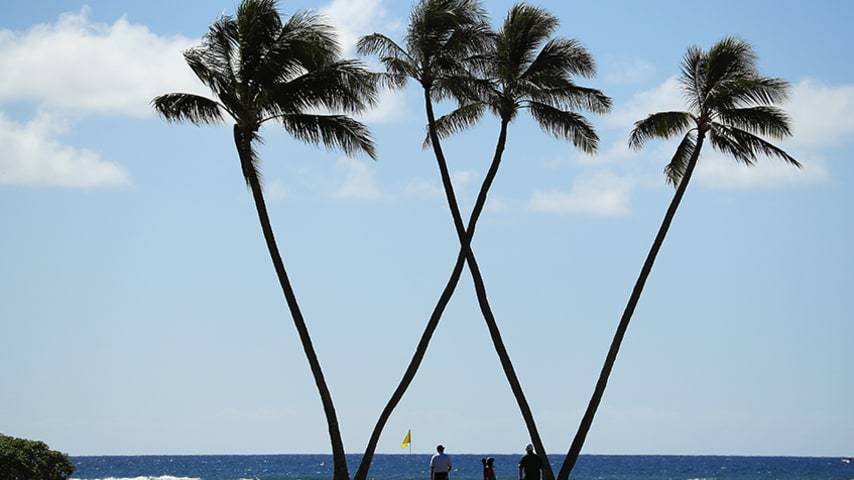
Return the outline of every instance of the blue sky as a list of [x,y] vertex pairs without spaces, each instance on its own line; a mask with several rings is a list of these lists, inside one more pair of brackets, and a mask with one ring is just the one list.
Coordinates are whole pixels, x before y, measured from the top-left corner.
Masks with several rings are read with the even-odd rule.
[[[854,387],[850,381],[854,270],[852,217],[854,72],[850,59],[852,6],[844,2],[725,2],[701,11],[679,2],[552,2],[545,6],[562,20],[559,36],[578,38],[596,58],[599,75],[579,82],[602,90],[615,100],[610,116],[588,115],[602,138],[598,156],[585,155],[541,132],[524,115],[512,125],[504,161],[473,244],[502,333],[550,454],[560,459],[573,437],[630,290],[673,191],[661,173],[674,148],[673,142],[651,142],[639,153],[626,148],[631,125],[651,112],[684,108],[675,80],[685,49],[735,35],[754,44],[763,73],[791,81],[794,136],[780,145],[805,165],[801,171],[769,158],[750,170],[706,150],[641,299],[584,453],[850,456],[854,450]],[[152,113],[148,102],[161,92],[205,92],[180,57],[222,12],[233,13],[236,1],[93,1],[4,2],[0,28],[0,347],[0,433],[41,440],[70,454],[329,453],[321,404],[266,252],[250,196],[241,176],[229,128],[167,124]],[[378,162],[297,144],[274,126],[266,127],[260,155],[273,225],[333,395],[348,453],[362,452],[374,422],[400,377],[452,267],[458,247],[432,155],[421,149],[424,116],[415,85],[400,94],[388,94],[365,118],[378,142]],[[527,443],[527,433],[504,378],[465,272],[415,381],[385,429],[378,451],[396,454],[408,428],[415,452],[429,452],[441,441],[450,452],[513,453]],[[376,0],[279,3],[285,15],[311,7],[327,14],[349,50],[358,36],[378,31],[400,40],[411,3]],[[463,210],[468,213],[491,156],[498,125],[490,119],[445,144]],[[484,3],[497,23],[513,2],[492,0]]]

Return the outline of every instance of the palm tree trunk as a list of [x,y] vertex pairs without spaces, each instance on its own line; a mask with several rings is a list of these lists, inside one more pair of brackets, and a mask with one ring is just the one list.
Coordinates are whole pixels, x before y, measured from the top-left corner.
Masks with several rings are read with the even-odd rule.
[[554,475],[550,465],[544,445],[537,429],[533,414],[527,401],[507,350],[504,344],[487,296],[485,285],[476,260],[470,246],[472,241],[477,221],[485,206],[489,190],[497,174],[506,144],[508,122],[502,119],[499,136],[493,160],[482,184],[477,198],[466,230],[459,233],[461,245],[461,252],[466,251],[466,259],[473,278],[477,298],[495,349],[512,392],[516,400],[534,446],[543,463],[543,472],[544,480],[554,480]]
[[359,466],[353,480],[366,480],[379,439],[384,428],[393,411],[399,403],[415,376],[425,355],[430,341],[439,323],[441,317],[458,283],[465,264],[465,257],[460,253],[450,277],[427,323],[411,360],[401,380],[380,415],[374,428]]
[[615,363],[617,355],[633,314],[654,264],[656,257],[660,250],[686,190],[698,160],[705,135],[700,131],[694,151],[689,160],[684,174],[677,188],[650,249],[621,318],[592,396],[581,422],[579,428],[558,474],[557,480],[568,480],[572,470],[577,461],[604,393],[611,372]]
[[[433,334],[437,328],[442,315],[453,294],[461,276],[466,257],[465,252],[461,250],[449,279],[432,313],[404,375],[381,413],[372,433],[359,466],[353,480],[366,480],[380,436],[392,412],[402,398],[414,378],[426,352]],[[425,101],[431,138],[434,142],[434,151],[438,145],[438,138],[434,127],[435,123],[429,91],[425,89]],[[446,190],[455,220],[461,218],[452,189]],[[441,169],[444,162],[444,156],[439,146],[436,155],[442,158],[439,169],[443,171],[443,185],[448,168]]]
[[461,246],[460,254],[464,255],[472,275],[478,301],[496,351],[509,385],[519,407],[530,436],[543,462],[544,480],[553,480],[554,476],[547,459],[547,455],[530,408],[503,341],[488,299],[485,285],[471,246],[477,222],[486,202],[488,192],[497,174],[506,142],[508,121],[502,120],[499,136],[493,160],[483,182],[469,220],[468,228],[464,228],[461,214],[455,196],[448,168],[435,127],[435,118],[428,92],[424,91],[428,120],[428,126],[447,199]]
[[426,352],[429,342],[458,283],[465,262],[469,263],[476,289],[478,301],[506,376],[519,406],[532,439],[544,460],[545,480],[553,480],[554,476],[546,459],[545,451],[531,412],[501,337],[487,298],[484,284],[476,260],[470,247],[477,219],[484,208],[488,191],[497,173],[506,140],[507,123],[503,123],[494,159],[483,183],[469,221],[468,229],[464,228],[460,211],[455,196],[447,165],[435,127],[435,118],[429,93],[425,88],[424,96],[429,132],[436,157],[449,206],[461,244],[461,248],[451,275],[430,318],[404,376],[382,412],[370,438],[359,467],[353,480],[366,480],[379,437],[392,412],[402,398],[414,378]]
[[299,307],[278,248],[270,222],[260,182],[251,161],[251,133],[242,131],[235,125],[234,136],[244,175],[251,191],[268,250],[306,356],[317,388],[320,395],[328,426],[333,455],[333,480],[350,480],[343,443],[332,397],[327,385],[304,319]]

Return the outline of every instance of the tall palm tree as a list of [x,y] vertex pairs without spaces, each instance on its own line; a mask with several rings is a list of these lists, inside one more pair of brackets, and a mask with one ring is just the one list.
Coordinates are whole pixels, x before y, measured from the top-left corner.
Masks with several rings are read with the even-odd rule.
[[[152,102],[154,109],[167,120],[177,122],[186,121],[198,125],[223,123],[228,115],[233,121],[233,135],[243,175],[253,198],[265,241],[317,387],[326,417],[334,459],[334,479],[349,480],[344,449],[333,401],[274,237],[262,190],[259,159],[253,146],[261,140],[259,130],[265,122],[279,123],[287,132],[300,141],[340,148],[349,154],[364,152],[373,158],[375,154],[374,144],[365,125],[345,115],[362,111],[376,102],[376,77],[355,60],[343,60],[332,28],[319,16],[309,13],[297,13],[284,21],[277,10],[276,0],[243,0],[234,16],[223,16],[211,25],[201,44],[184,52],[185,60],[204,85],[210,88],[214,98],[184,93],[171,93],[156,97]],[[338,110],[345,114],[321,114],[316,112]]]
[[689,48],[683,60],[680,83],[690,110],[654,113],[636,123],[629,140],[630,148],[640,149],[647,140],[682,135],[682,139],[664,171],[668,182],[677,188],[641,270],[622,316],[591,399],[558,476],[558,480],[567,480],[578,457],[604,392],[620,346],[647,279],[697,164],[704,143],[707,138],[713,148],[748,166],[754,165],[759,155],[776,157],[799,168],[801,164],[783,150],[765,140],[761,136],[782,139],[790,135],[789,118],[776,104],[788,99],[789,84],[782,79],[761,76],[757,66],[757,56],[750,44],[740,39],[728,37],[714,44],[707,52],[697,46]]
[[[576,42],[563,40],[547,41],[557,27],[557,20],[543,10],[517,4],[508,16],[505,26],[498,35],[490,35],[489,45],[479,45],[479,50],[458,52],[452,62],[445,63],[442,87],[464,105],[452,113],[436,120],[433,113],[428,83],[415,76],[425,87],[425,101],[428,120],[428,143],[433,146],[461,247],[454,270],[419,346],[421,356],[456,285],[465,261],[471,270],[478,300],[497,353],[534,444],[545,460],[546,454],[531,411],[514,370],[490,306],[485,287],[471,244],[477,221],[485,205],[488,192],[497,174],[507,138],[507,127],[521,108],[529,108],[546,131],[560,138],[570,140],[585,151],[594,152],[598,138],[589,123],[569,109],[580,106],[599,112],[607,111],[611,102],[600,92],[578,87],[568,78],[573,74],[592,75],[595,70],[592,59]],[[498,142],[492,163],[482,185],[466,229],[454,195],[440,139],[474,124],[489,107],[502,119]],[[427,44],[412,41],[412,37],[407,38],[410,52],[405,51],[386,38],[376,35],[364,38],[362,45],[364,53],[379,53],[389,72],[399,78],[419,71],[407,57],[415,46]],[[415,31],[420,33],[429,31],[417,9],[411,25],[422,26]],[[455,52],[443,47],[440,52],[418,50],[419,58]],[[546,480],[553,478],[550,466],[545,462]],[[486,74],[486,79],[472,78],[474,71]],[[402,383],[397,392],[401,395],[407,384]],[[415,363],[407,373],[414,375]]]
[[585,117],[573,110],[582,109],[601,114],[610,111],[611,100],[599,90],[579,86],[573,81],[572,76],[591,77],[595,75],[595,62],[592,56],[576,39],[552,38],[560,21],[544,9],[521,3],[512,6],[494,40],[493,46],[478,62],[485,75],[485,82],[475,91],[480,97],[437,120],[437,133],[442,138],[473,125],[488,108],[500,121],[498,137],[491,165],[482,184],[466,232],[458,232],[473,276],[476,291],[494,344],[537,451],[544,461],[544,475],[547,480],[554,478],[546,452],[533,421],[533,416],[523,394],[486,297],[484,284],[470,247],[477,219],[485,206],[488,193],[500,166],[508,137],[508,127],[522,110],[527,110],[544,131],[561,140],[568,141],[585,153],[594,154],[598,147],[598,135]]
[[[357,51],[363,55],[378,55],[386,70],[383,78],[390,88],[404,88],[410,79],[415,80],[422,87],[428,128],[431,137],[436,137],[434,151],[441,174],[444,189],[458,232],[462,227],[462,221],[444,154],[439,143],[435,127],[436,120],[433,108],[433,101],[462,98],[470,92],[473,84],[470,72],[466,67],[465,60],[483,51],[489,43],[491,31],[486,14],[479,0],[420,0],[412,10],[403,47],[385,35],[376,33],[362,37],[357,44]],[[442,315],[459,281],[465,262],[465,255],[461,252],[451,275],[431,315],[402,378],[381,413],[373,430],[354,480],[366,480],[380,435],[393,411],[399,403],[415,376]]]

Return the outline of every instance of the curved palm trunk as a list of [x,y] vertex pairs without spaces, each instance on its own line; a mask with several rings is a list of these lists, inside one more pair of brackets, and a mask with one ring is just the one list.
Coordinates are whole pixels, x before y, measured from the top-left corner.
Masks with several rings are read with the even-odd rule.
[[428,127],[446,195],[461,245],[457,260],[451,275],[430,318],[412,359],[400,383],[381,414],[372,434],[354,480],[366,480],[379,437],[393,410],[399,402],[416,374],[433,334],[448,303],[458,283],[465,262],[468,262],[473,278],[479,305],[489,330],[493,343],[534,444],[544,461],[544,480],[553,480],[554,476],[550,466],[530,408],[526,400],[519,381],[501,337],[500,332],[489,304],[484,283],[471,247],[471,243],[477,221],[485,205],[488,192],[497,174],[506,141],[507,123],[503,121],[493,161],[482,185],[468,224],[468,229],[464,228],[461,214],[455,196],[447,165],[435,127],[435,118],[428,91],[425,90],[425,104],[428,120]]
[[429,343],[443,313],[458,283],[465,264],[465,258],[461,251],[458,257],[451,275],[434,309],[408,366],[401,380],[381,413],[372,433],[361,461],[353,480],[366,480],[380,436],[393,411],[399,403],[415,376],[426,353]]
[[480,190],[471,214],[468,227],[465,231],[458,231],[461,244],[461,251],[466,252],[466,259],[473,278],[477,298],[495,349],[512,392],[516,400],[534,446],[543,463],[544,480],[553,480],[554,476],[544,445],[538,431],[533,415],[502,339],[497,323],[489,303],[484,282],[472,250],[471,245],[477,221],[485,206],[489,190],[497,174],[506,144],[508,121],[502,120],[494,157]]
[[235,124],[234,136],[242,168],[253,197],[267,247],[301,342],[320,396],[327,422],[332,449],[334,466],[333,480],[350,480],[343,443],[331,394],[327,385],[307,328],[276,243],[259,180],[251,164],[251,134],[242,132]]
[[685,172],[676,190],[635,284],[613,339],[594,391],[574,439],[557,476],[557,480],[568,480],[569,476],[577,461],[584,443],[591,427],[596,413],[603,396],[611,372],[615,363],[618,352],[634,311],[638,303],[646,282],[650,274],[656,258],[662,246],[673,219],[680,204],[697,163],[705,135],[701,132],[698,137],[695,149],[687,164]]
[[[372,433],[361,461],[353,480],[366,480],[380,436],[391,414],[399,403],[415,376],[425,355],[433,334],[438,326],[440,319],[454,292],[461,276],[466,258],[465,252],[461,249],[450,277],[436,304],[405,373],[380,415]],[[425,99],[431,139],[437,140],[434,127],[434,118],[429,93],[425,88]],[[452,211],[456,211],[455,219],[460,216],[452,190],[448,196],[453,200]],[[444,161],[444,155],[437,152],[437,156],[441,155]]]

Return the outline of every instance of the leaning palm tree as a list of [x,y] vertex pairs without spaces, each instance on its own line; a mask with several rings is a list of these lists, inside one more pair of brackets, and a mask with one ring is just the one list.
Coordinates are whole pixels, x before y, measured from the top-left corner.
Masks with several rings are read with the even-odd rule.
[[[263,194],[259,169],[260,160],[254,147],[261,139],[259,130],[265,122],[276,122],[299,141],[341,148],[348,154],[363,152],[375,157],[374,144],[366,127],[346,114],[361,112],[376,101],[376,78],[356,60],[343,60],[332,28],[314,13],[299,13],[282,20],[274,0],[243,0],[234,16],[223,16],[211,25],[201,44],[184,52],[186,61],[202,83],[211,89],[214,99],[186,93],[170,93],[155,98],[152,103],[155,110],[167,120],[176,122],[185,121],[198,125],[223,123],[227,115],[234,122],[233,135],[244,179],[253,197],[265,241],[317,387],[326,417],[334,459],[334,479],[349,480],[344,449],[333,401],[274,237]],[[323,114],[317,112],[342,110],[345,114]]]
[[757,56],[749,43],[736,38],[725,38],[712,46],[707,52],[698,47],[689,48],[683,60],[680,83],[690,110],[654,113],[636,123],[628,141],[631,148],[640,149],[647,140],[682,135],[682,139],[664,172],[668,182],[676,187],[675,193],[644,263],[622,316],[591,399],[558,476],[558,480],[567,480],[577,460],[603,394],[621,344],[648,277],[697,164],[704,142],[708,139],[714,149],[748,166],[754,165],[759,155],[776,157],[799,168],[801,164],[786,152],[765,140],[761,136],[782,139],[790,135],[789,116],[775,105],[787,99],[789,84],[781,79],[761,76],[757,66]]
[[[422,87],[428,128],[432,137],[437,137],[434,143],[434,151],[441,174],[444,190],[458,231],[463,229],[462,220],[445,158],[436,134],[433,101],[463,98],[473,87],[473,80],[464,60],[483,51],[488,45],[491,32],[486,14],[479,0],[421,0],[413,8],[405,37],[405,48],[383,34],[376,33],[360,38],[356,50],[363,55],[377,54],[386,70],[383,78],[390,88],[404,88],[411,78]],[[354,480],[366,480],[378,441],[388,420],[413,380],[424,357],[432,337],[459,281],[465,262],[465,255],[461,253],[450,277],[431,315],[402,378],[381,413],[373,430]]]
[[533,416],[523,394],[486,297],[485,287],[470,247],[476,223],[486,203],[488,192],[500,167],[508,136],[508,126],[526,109],[544,131],[561,140],[568,141],[585,153],[594,154],[598,147],[598,136],[589,121],[574,110],[582,109],[601,114],[610,111],[611,100],[600,91],[577,85],[571,78],[575,75],[591,77],[595,74],[595,62],[592,56],[576,39],[552,38],[560,21],[544,9],[522,3],[514,5],[508,13],[502,27],[496,34],[492,48],[476,61],[485,76],[485,81],[474,91],[479,97],[437,120],[437,134],[442,138],[471,126],[479,120],[484,110],[489,110],[499,118],[499,132],[491,164],[479,191],[466,231],[460,232],[461,254],[465,252],[474,281],[476,292],[494,344],[506,376],[525,420],[538,454],[542,457],[546,480],[554,478],[546,452],[533,421]]
[[[562,139],[569,139],[585,151],[594,152],[598,140],[591,126],[580,116],[568,110],[574,107],[583,107],[599,112],[606,112],[611,102],[598,91],[576,87],[569,78],[572,74],[592,75],[594,71],[592,57],[574,41],[559,40],[547,41],[557,27],[557,20],[543,10],[520,5],[512,10],[499,35],[490,35],[490,44],[478,46],[481,50],[454,52],[447,48],[425,52],[420,45],[430,45],[425,42],[412,41],[413,35],[407,38],[410,51],[405,51],[386,38],[378,35],[366,37],[360,45],[365,53],[379,53],[389,73],[396,78],[416,77],[425,89],[425,104],[428,120],[428,140],[435,152],[449,205],[461,245],[455,268],[419,346],[419,350],[424,349],[444,307],[452,294],[465,261],[471,270],[478,300],[495,348],[534,444],[545,460],[546,454],[531,411],[514,370],[490,306],[485,287],[471,244],[477,221],[485,205],[488,192],[496,176],[507,138],[507,127],[521,109],[529,108],[545,130]],[[493,160],[482,185],[466,229],[456,202],[448,168],[441,146],[440,139],[474,124],[489,107],[502,119],[498,142]],[[440,87],[463,105],[437,121],[434,116],[429,88],[431,84],[412,72],[420,73],[425,70],[413,65],[412,58],[426,58],[431,54],[442,61],[444,75],[438,79]],[[424,27],[425,20],[417,9],[410,29],[421,35],[432,30]],[[550,466],[545,461],[545,475],[547,479],[553,478]],[[473,78],[474,73],[485,73],[486,79]],[[452,61],[438,55],[456,54]],[[403,382],[397,393],[401,395],[406,386]],[[409,373],[413,375],[415,366],[411,365]],[[416,46],[416,55],[410,54]]]

